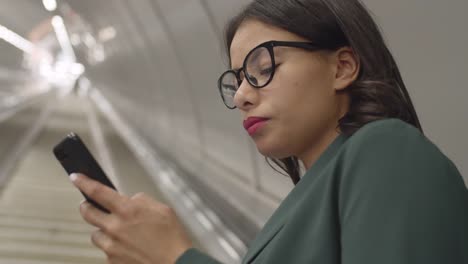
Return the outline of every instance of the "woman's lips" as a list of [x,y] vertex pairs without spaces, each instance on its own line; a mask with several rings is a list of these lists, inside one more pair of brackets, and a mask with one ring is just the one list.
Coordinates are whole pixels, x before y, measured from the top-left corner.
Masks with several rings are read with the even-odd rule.
[[250,117],[244,121],[244,126],[247,131],[248,131],[249,135],[253,135],[257,130],[265,124],[267,120],[269,120],[268,118],[256,117]]
[[267,123],[267,120],[263,121],[261,121],[254,124],[250,126],[247,130],[250,136],[251,136],[256,133],[256,131],[260,129],[260,128]]

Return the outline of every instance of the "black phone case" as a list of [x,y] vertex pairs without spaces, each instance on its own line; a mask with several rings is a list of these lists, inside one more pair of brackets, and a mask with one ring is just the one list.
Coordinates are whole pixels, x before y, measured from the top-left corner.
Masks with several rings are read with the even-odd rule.
[[[114,186],[90,152],[78,135],[74,133],[70,133],[69,135],[53,148],[54,154],[65,170],[69,175],[73,173],[81,173],[99,182],[116,190]],[[97,203],[88,197],[82,192],[87,201],[97,208],[107,213],[111,213],[107,209]]]

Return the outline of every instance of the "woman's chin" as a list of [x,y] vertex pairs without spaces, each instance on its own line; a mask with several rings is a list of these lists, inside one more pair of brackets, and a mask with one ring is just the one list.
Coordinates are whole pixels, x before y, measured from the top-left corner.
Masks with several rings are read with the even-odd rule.
[[277,159],[287,158],[287,157],[291,156],[290,153],[285,153],[285,148],[282,148],[278,145],[265,142],[256,141],[257,150],[264,156],[267,157]]

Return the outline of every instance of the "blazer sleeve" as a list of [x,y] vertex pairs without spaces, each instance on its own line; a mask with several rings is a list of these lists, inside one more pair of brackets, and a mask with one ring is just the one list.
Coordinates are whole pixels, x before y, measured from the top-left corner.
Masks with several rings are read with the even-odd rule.
[[345,151],[342,162],[338,202],[342,243],[341,254],[342,264],[423,264],[460,263],[468,264],[468,192],[461,176],[452,162],[433,144],[415,128],[403,122],[379,122],[356,135]]
[[222,264],[210,256],[209,256],[194,248],[190,248],[181,255],[177,260],[175,264]]

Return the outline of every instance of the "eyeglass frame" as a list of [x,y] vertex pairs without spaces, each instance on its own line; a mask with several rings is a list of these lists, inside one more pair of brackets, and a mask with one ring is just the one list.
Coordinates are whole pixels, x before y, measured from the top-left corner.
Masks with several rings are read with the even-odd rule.
[[[235,106],[231,107],[226,104],[222,90],[222,80],[226,74],[230,73],[234,74],[238,83],[238,88],[239,88],[243,80],[240,79],[240,71],[244,72],[244,77],[251,86],[258,89],[262,88],[268,85],[272,80],[275,74],[277,65],[276,64],[274,53],[274,47],[291,47],[300,48],[313,51],[314,50],[319,50],[324,48],[312,42],[286,41],[280,41],[270,40],[262,43],[253,48],[246,56],[244,60],[241,68],[237,69],[231,69],[224,72],[218,79],[218,88],[224,104],[227,108],[232,109],[238,108]],[[263,47],[268,50],[271,59],[272,65],[272,72],[267,82],[263,85],[256,85],[251,82],[247,76],[245,70],[247,66],[247,61],[252,53],[258,49]]]

